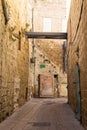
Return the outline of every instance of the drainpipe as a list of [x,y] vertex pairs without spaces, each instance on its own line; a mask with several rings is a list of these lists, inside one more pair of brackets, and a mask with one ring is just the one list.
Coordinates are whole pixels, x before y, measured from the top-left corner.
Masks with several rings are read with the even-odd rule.
[[[35,47],[34,42],[35,44],[34,37],[32,40],[32,57],[34,61],[33,63],[34,65],[33,71],[34,71],[33,75],[34,81],[33,79],[34,91],[34,97],[36,97],[36,93],[35,82],[35,57],[34,53]],[[34,6],[32,9],[32,30],[34,33]]]

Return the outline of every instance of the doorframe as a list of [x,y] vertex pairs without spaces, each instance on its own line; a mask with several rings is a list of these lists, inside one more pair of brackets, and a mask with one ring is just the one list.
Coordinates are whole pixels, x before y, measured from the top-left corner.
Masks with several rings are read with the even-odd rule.
[[38,97],[40,97],[40,74],[38,74]]
[[[54,74],[54,79],[56,79],[57,83],[57,87],[56,85],[57,89],[57,99],[60,95],[59,90],[59,80],[58,82],[59,75],[58,74]],[[55,85],[54,88],[55,90]]]

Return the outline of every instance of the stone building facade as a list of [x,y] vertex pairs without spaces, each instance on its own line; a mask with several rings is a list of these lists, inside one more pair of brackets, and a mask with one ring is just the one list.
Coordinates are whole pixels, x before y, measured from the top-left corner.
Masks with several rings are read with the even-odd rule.
[[25,32],[28,28],[28,32],[31,28],[31,22],[32,18],[31,14],[31,9],[30,7],[31,5],[32,4],[27,1],[23,0],[14,0],[16,1],[8,0],[0,0],[0,121],[1,121],[11,114],[14,111],[18,108],[25,103],[28,97],[28,86],[29,66],[29,44],[27,40],[25,38]]
[[[62,73],[63,72],[59,70],[61,69],[56,65],[46,56],[45,55],[39,48],[35,46],[34,51],[35,58],[34,69],[35,70],[34,73],[34,84],[35,86],[33,88],[35,92],[35,96],[38,97],[40,97],[41,93],[40,95],[41,84],[40,77],[42,76],[47,77],[45,76],[49,77],[52,76],[53,83],[52,88],[53,86],[53,97],[66,97],[67,95],[67,88],[66,90],[67,82],[67,75]],[[44,94],[48,97],[50,97],[49,92],[48,95]],[[31,63],[31,68],[33,64],[34,63]],[[46,84],[49,84],[49,82],[47,81],[48,83]],[[34,96],[33,94],[32,96]]]
[[[37,29],[41,29],[42,32],[42,28],[38,25],[42,22],[37,18],[42,18],[39,16],[42,16],[42,12],[41,10],[41,15],[39,11],[43,8],[46,9],[46,4],[50,6],[50,7],[45,10],[45,15],[46,15],[47,10],[51,9],[52,11],[52,7],[58,5],[57,8],[60,12],[58,14],[58,10],[56,10],[53,15],[52,13],[51,15],[55,17],[56,17],[57,14],[57,18],[52,22],[56,24],[52,31],[58,32],[57,31],[62,31],[62,26],[64,23],[66,17],[65,12],[66,9],[65,4],[65,0],[62,3],[61,0],[55,0],[56,4],[53,5],[52,0],[46,0],[48,1],[42,0],[14,0],[16,1],[8,0],[1,0],[0,3],[0,121],[4,120],[6,117],[10,115],[27,101],[27,99],[31,97],[32,93],[32,86],[37,85],[37,81],[36,81],[38,74],[42,74],[41,71],[37,68],[35,68],[35,64],[32,64],[32,57],[35,61],[35,56],[36,54],[37,60],[37,67],[40,62],[42,59],[42,62],[47,59],[50,61],[50,65],[46,65],[48,66],[52,66],[50,70],[49,67],[44,72],[44,73],[47,71],[51,71],[51,74],[56,75],[58,74],[60,78],[59,81],[64,85],[60,88],[64,87],[65,92],[60,93],[62,97],[64,93],[66,93],[66,74],[63,73],[63,51],[62,46],[64,41],[56,41],[54,42],[53,40],[49,41],[43,41],[35,40],[33,43],[37,44],[36,45],[36,52],[33,53],[35,45],[31,43],[34,40],[26,40],[25,36],[25,32],[28,31],[40,31]],[[37,55],[38,56],[42,55],[41,54],[41,52],[43,57],[44,55],[46,59],[42,58],[38,59]],[[37,17],[35,16],[34,12],[37,13]],[[50,11],[48,16],[49,17],[50,17]],[[38,10],[39,8],[40,6],[40,10]],[[57,23],[58,21],[58,25],[57,27]],[[63,80],[61,80],[62,78],[63,76]],[[35,25],[32,24],[35,23]],[[38,69],[38,71],[34,71],[37,70]],[[36,10],[34,9],[37,8]],[[45,21],[46,23],[46,18]],[[62,20],[62,25],[61,23]],[[48,47],[48,52],[47,50]],[[34,58],[33,56],[34,53]]]
[[[36,0],[36,2],[33,8],[32,12],[33,16],[32,19],[33,31],[38,32],[66,32],[66,28],[65,30],[66,24],[66,0],[60,1],[62,0]],[[64,86],[64,88],[61,84],[62,87],[61,92],[63,92],[61,95],[63,96],[67,96],[66,95],[67,88],[66,90],[67,82],[66,75],[65,70],[64,53],[63,46],[65,42],[66,41],[61,40],[57,40],[49,39],[51,40],[45,39],[35,39],[31,42],[35,49],[36,47],[36,52],[34,52],[34,54],[30,57],[37,57],[36,60],[37,58],[36,63],[37,61],[39,62],[44,59],[41,58],[43,57],[39,57],[38,52],[42,52],[43,56],[47,57],[48,58],[50,62],[52,62],[57,66],[58,70],[57,74],[59,75],[63,74],[62,75],[64,81],[66,79]],[[35,79],[37,79],[37,77],[36,75],[41,74],[42,74],[42,69],[38,69],[38,66],[35,67],[36,72],[37,74],[35,75],[34,67],[35,66],[32,66],[31,73],[32,76],[30,77],[34,77],[34,74],[35,76]],[[50,70],[54,68],[49,63],[50,67],[51,68],[47,69],[45,67],[45,71],[43,73],[47,74],[46,73],[46,71],[52,71]],[[35,83],[36,87],[37,82],[31,81],[31,83],[33,87]],[[64,95],[63,89],[65,92],[65,94]],[[53,73],[54,72],[50,73],[53,74]],[[54,73],[55,75],[55,72]]]
[[[46,0],[40,1],[42,0],[37,0],[37,1],[34,7],[33,12],[33,31],[42,32],[66,32],[66,27],[65,29],[67,21],[66,16],[66,1],[68,0],[62,0],[64,1],[58,0],[54,0],[56,1],[50,0],[48,0],[44,1]],[[52,40],[37,39],[36,41],[35,39],[35,44],[40,44],[41,50],[43,50],[52,62],[53,62],[57,65],[61,67],[59,68],[63,70],[63,63],[62,56],[63,58],[63,53],[61,47],[62,49],[62,45],[64,41],[60,40],[56,40],[50,39]]]
[[85,128],[87,130],[87,74],[86,76],[87,68],[87,12],[87,0],[72,0],[71,2],[71,6],[69,18],[68,25],[68,37],[67,48],[68,66],[67,73],[68,71],[68,89],[69,103],[76,114],[76,116],[82,123],[82,124]]

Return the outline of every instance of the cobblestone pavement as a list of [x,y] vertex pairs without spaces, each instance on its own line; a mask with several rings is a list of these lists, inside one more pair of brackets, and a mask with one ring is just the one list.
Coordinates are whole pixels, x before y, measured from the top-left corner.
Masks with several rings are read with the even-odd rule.
[[71,109],[67,103],[67,100],[63,98],[55,99],[56,98],[53,98],[49,99],[32,99],[28,102],[22,107],[11,116],[4,121],[0,124],[0,130],[84,130],[80,124],[75,117],[75,116]]

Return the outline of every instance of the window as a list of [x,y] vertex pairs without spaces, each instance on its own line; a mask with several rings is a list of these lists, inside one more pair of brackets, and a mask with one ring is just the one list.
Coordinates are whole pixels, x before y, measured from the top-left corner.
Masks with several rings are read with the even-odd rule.
[[43,32],[51,32],[51,18],[44,18],[43,21]]

